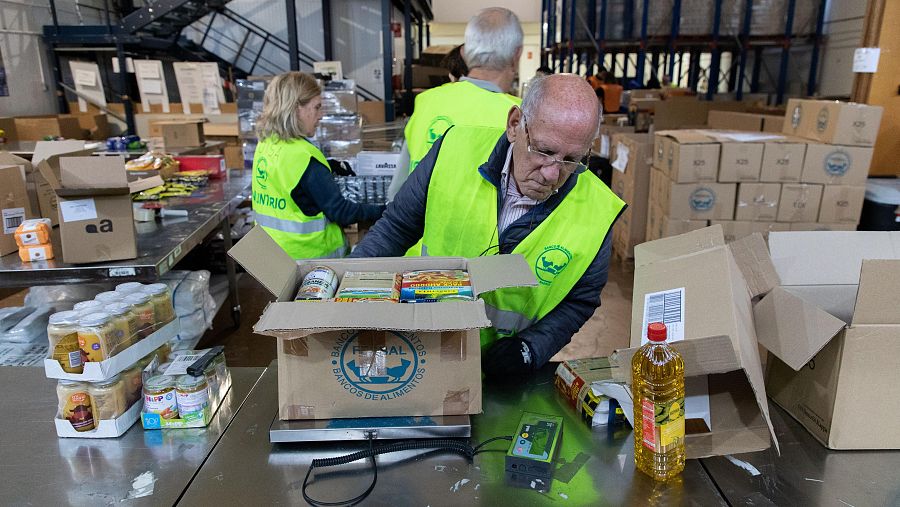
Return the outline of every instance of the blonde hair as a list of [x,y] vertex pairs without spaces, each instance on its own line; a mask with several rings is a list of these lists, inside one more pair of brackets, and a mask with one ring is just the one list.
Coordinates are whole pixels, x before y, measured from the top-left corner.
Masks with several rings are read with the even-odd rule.
[[293,71],[279,74],[268,84],[264,97],[263,110],[257,122],[257,135],[260,140],[273,136],[285,140],[304,137],[303,126],[300,122],[297,115],[297,108],[306,105],[317,96],[321,95],[322,91],[315,78],[303,72]]

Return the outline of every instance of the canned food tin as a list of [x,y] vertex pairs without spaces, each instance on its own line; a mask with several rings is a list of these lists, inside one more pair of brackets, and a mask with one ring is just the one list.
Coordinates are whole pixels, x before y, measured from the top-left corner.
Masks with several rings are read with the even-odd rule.
[[320,300],[333,298],[336,292],[338,281],[335,271],[330,268],[323,266],[317,266],[305,276],[296,296],[294,301],[315,300]]

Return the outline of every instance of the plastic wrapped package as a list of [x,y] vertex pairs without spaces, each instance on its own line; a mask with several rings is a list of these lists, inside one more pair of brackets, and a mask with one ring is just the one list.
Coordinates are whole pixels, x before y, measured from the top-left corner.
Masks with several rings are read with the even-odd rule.
[[53,306],[59,311],[67,310],[71,309],[74,304],[81,301],[92,300],[99,292],[109,291],[113,289],[113,284],[72,284],[70,285],[59,285],[37,286],[31,288],[25,297],[24,302],[26,306],[40,307]]
[[180,330],[179,334],[171,343],[173,350],[182,350],[194,348],[202,337],[206,330],[211,328],[212,322],[215,312],[215,302],[212,297],[207,293],[205,300],[201,308],[194,312],[183,316],[179,316],[179,320]]
[[0,342],[13,343],[28,343],[47,340],[46,335],[46,331],[50,314],[56,312],[53,306],[44,306],[43,307],[35,308],[20,320],[16,324],[0,333]]
[[172,297],[176,315],[180,317],[190,315],[199,310],[204,309],[209,292],[210,272],[205,270],[193,271],[170,271],[160,280],[168,285],[172,293]]

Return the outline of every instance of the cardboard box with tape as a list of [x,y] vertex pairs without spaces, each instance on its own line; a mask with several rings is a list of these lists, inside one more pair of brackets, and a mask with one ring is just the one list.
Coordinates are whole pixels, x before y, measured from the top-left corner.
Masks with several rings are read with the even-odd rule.
[[323,265],[333,269],[340,278],[346,271],[386,271],[399,272],[423,269],[464,269],[468,271],[474,292],[480,294],[503,287],[536,285],[535,275],[520,256],[489,256],[470,259],[445,257],[389,258],[294,261],[258,226],[231,249],[229,254],[278,299],[267,306],[253,332],[277,338],[279,417],[284,420],[359,417],[451,415],[480,413],[482,408],[480,346],[479,329],[491,326],[482,300],[418,304],[379,302],[294,302],[294,297],[304,275],[317,266]]
[[654,149],[656,153],[654,157],[654,167],[662,171],[668,178],[677,183],[687,183],[713,181],[717,181],[721,146],[716,140],[708,136],[704,131],[692,130],[676,130],[672,131],[659,131],[655,133]]
[[814,183],[835,185],[865,186],[872,158],[873,148],[817,144],[813,143],[808,145],[804,161],[801,181],[805,183]]
[[666,215],[672,218],[695,220],[706,220],[711,219],[728,220],[733,219],[734,215],[737,184],[731,183],[704,182],[698,183],[674,183],[658,170],[654,170],[651,176],[651,195],[650,200]]
[[782,131],[785,133],[825,143],[853,146],[873,146],[877,137],[883,112],[883,107],[863,104],[822,100],[789,99]]
[[628,207],[617,222],[613,231],[613,246],[622,258],[632,258],[634,246],[643,242],[646,235],[652,150],[652,137],[648,134],[617,134],[613,136],[612,190],[627,203]]
[[769,242],[772,261],[782,283],[753,308],[760,343],[771,353],[767,362],[766,388],[773,401],[789,413],[825,446],[834,449],[900,449],[900,426],[895,423],[900,414],[900,385],[897,381],[896,361],[900,354],[900,309],[895,298],[900,292],[900,232],[779,232],[770,234]]
[[35,218],[31,207],[26,189],[25,170],[21,165],[4,165],[0,162],[0,255],[5,255],[17,251],[18,247],[14,235],[17,227],[26,219]]

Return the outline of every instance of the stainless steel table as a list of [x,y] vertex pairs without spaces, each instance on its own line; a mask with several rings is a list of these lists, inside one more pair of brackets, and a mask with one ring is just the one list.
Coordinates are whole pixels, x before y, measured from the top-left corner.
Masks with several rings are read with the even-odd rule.
[[[222,232],[226,251],[231,248],[231,239],[229,217],[240,204],[249,197],[251,176],[243,171],[233,171],[230,181],[222,180],[211,180],[208,185],[190,197],[166,199],[167,208],[189,211],[187,217],[166,218],[146,223],[136,223],[138,257],[134,259],[99,263],[74,265],[63,262],[61,258],[51,260],[25,263],[14,253],[0,257],[0,287],[26,287],[41,285],[111,281],[118,283],[128,281],[154,281],[169,270],[218,227]],[[240,311],[234,263],[229,257],[226,262],[234,322],[238,324]],[[54,228],[52,240],[56,254],[61,257],[61,251],[58,230]]]
[[32,367],[0,367],[0,384],[3,388],[3,395],[0,399],[0,446],[2,453],[0,460],[0,503],[10,506],[25,505],[122,505],[121,501],[148,492],[133,490],[133,481],[142,474],[153,479],[152,493],[130,501],[126,505],[172,505],[178,500],[231,422],[265,368],[232,368],[232,388],[208,428],[155,431],[146,431],[137,423],[121,437],[114,439],[61,439],[56,436],[53,419],[56,408],[55,381],[45,378],[43,369]]
[[[225,141],[206,141],[203,145],[191,147],[172,147],[162,149],[168,154],[174,156],[203,155],[216,152],[221,153],[225,145]],[[119,151],[106,151],[104,142],[103,149],[92,154],[96,156],[122,156],[127,160],[131,160],[139,157],[147,153],[148,149]]]
[[[814,439],[812,435],[783,410],[770,402],[770,412],[781,448],[781,457],[773,449],[761,452],[736,455],[732,458],[748,463],[758,471],[759,475],[739,467],[725,457],[715,457],[702,460],[705,467],[731,505],[816,505],[845,507],[900,505],[900,451],[831,451]],[[873,408],[872,417],[878,417],[877,408]]]
[[[480,442],[490,437],[512,434],[522,410],[560,415],[565,418],[561,450],[551,486],[546,493],[505,484],[503,461],[507,442],[497,442],[492,447],[504,451],[478,454],[472,463],[457,454],[414,451],[379,455],[378,484],[364,505],[539,505],[553,503],[557,505],[727,505],[698,461],[689,461],[680,481],[659,485],[633,468],[633,435],[629,428],[612,433],[602,429],[592,431],[557,395],[552,384],[553,367],[548,367],[527,385],[504,388],[485,385],[484,414],[473,417],[473,442]],[[315,444],[270,444],[267,431],[277,411],[276,370],[273,365],[265,372],[231,425],[182,498],[178,505],[199,506],[223,504],[305,504],[301,492],[303,479],[311,459],[335,456],[366,448],[366,444],[344,442]],[[308,492],[313,498],[323,501],[337,501],[355,496],[367,487],[371,479],[368,463],[359,462],[334,469],[317,469]]]

